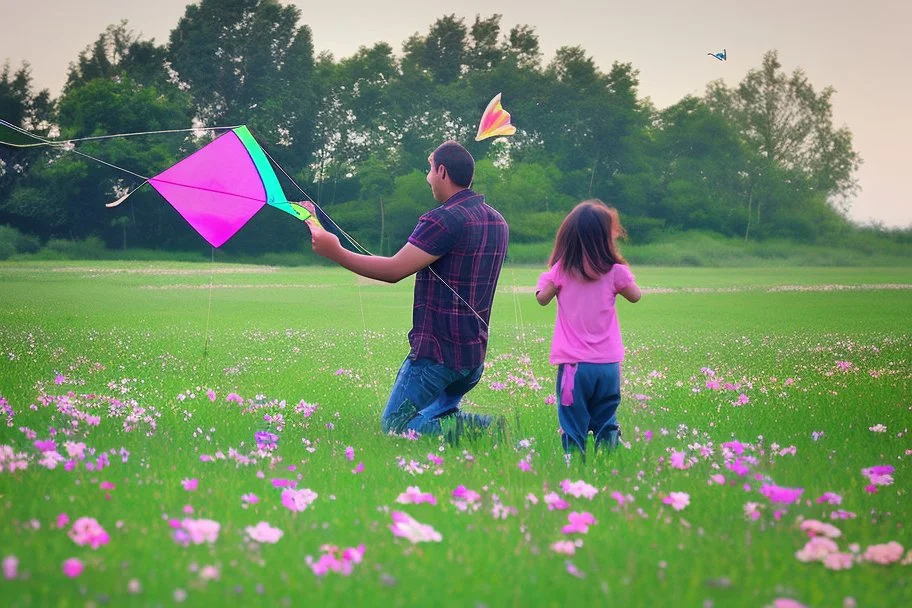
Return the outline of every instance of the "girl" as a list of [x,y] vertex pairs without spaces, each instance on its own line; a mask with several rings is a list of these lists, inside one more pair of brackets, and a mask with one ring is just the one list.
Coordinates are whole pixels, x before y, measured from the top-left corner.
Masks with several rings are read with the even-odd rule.
[[610,447],[617,446],[619,430],[616,420],[616,411],[620,402],[620,364],[625,355],[615,307],[616,295],[620,294],[630,302],[637,302],[642,294],[616,245],[616,239],[626,235],[619,221],[617,211],[598,200],[588,200],[577,205],[564,220],[557,233],[555,246],[549,261],[550,269],[541,275],[536,285],[536,299],[544,307],[557,295],[558,307],[549,363],[558,366],[557,378],[558,416],[565,453],[575,446],[585,454],[588,431],[595,433],[596,449],[604,442]]

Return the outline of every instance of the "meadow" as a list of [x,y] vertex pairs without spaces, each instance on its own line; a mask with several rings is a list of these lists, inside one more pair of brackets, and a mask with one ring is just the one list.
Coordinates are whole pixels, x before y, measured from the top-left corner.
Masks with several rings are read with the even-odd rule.
[[622,447],[567,461],[561,451],[554,402],[554,372],[547,362],[555,309],[539,307],[530,291],[541,268],[507,266],[495,303],[486,375],[464,403],[468,410],[506,417],[506,430],[449,443],[438,437],[386,436],[378,420],[396,371],[407,352],[412,280],[385,286],[335,269],[181,263],[48,261],[0,264],[0,604],[7,606],[327,605],[438,606],[912,606],[912,268],[633,268],[645,295],[638,305],[618,304],[628,354],[623,368]]

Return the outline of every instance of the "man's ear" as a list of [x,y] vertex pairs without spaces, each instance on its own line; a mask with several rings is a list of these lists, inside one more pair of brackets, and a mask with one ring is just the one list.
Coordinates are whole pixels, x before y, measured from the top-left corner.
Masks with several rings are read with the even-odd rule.
[[445,166],[443,165],[438,165],[437,169],[438,173],[443,180],[447,179],[447,171]]

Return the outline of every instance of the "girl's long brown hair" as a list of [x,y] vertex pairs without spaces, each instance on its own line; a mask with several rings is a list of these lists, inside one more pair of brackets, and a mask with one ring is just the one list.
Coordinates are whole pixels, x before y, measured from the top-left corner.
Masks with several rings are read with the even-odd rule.
[[549,267],[560,261],[564,271],[584,280],[594,281],[609,271],[615,263],[627,264],[617,248],[616,240],[627,235],[620,222],[617,210],[606,205],[598,199],[591,199],[580,203],[569,213],[558,230],[554,249],[549,260]]

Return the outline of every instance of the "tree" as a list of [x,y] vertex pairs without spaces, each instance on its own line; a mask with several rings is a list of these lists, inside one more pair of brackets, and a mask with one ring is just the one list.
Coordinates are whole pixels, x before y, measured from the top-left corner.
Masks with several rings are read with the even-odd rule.
[[423,65],[427,67],[437,83],[445,85],[453,82],[458,79],[462,72],[463,65],[467,57],[467,30],[463,19],[458,19],[453,15],[448,15],[437,20],[432,26],[424,42]]
[[539,40],[532,27],[527,25],[522,25],[511,28],[504,50],[506,56],[511,58],[517,67],[525,69],[537,69],[540,64],[542,54],[540,50]]
[[247,124],[269,145],[277,146],[277,158],[301,168],[308,163],[313,144],[316,101],[319,97],[313,82],[314,62],[312,36],[308,26],[297,26],[301,11],[293,6],[282,6],[275,0],[203,0],[190,5],[169,38],[168,57],[180,80],[188,85],[193,98],[196,116],[206,125]]
[[499,44],[500,22],[502,15],[496,14],[483,20],[477,15],[470,31],[471,43],[466,62],[470,70],[483,70],[495,68],[503,60],[504,50]]
[[[15,73],[11,73],[9,63],[4,63],[0,78],[0,117],[12,124],[41,136],[46,136],[50,131],[55,107],[47,88],[37,92],[33,91],[30,67],[26,62]],[[0,146],[0,201],[5,200],[12,188],[27,175],[30,165],[38,159],[42,158],[42,151],[38,150],[22,149]],[[0,225],[9,220],[0,210]],[[31,143],[26,137],[21,143]],[[8,135],[17,135],[11,131]]]
[[729,234],[739,231],[743,225],[740,210],[744,183],[738,172],[744,165],[744,152],[733,125],[720,115],[712,112],[702,100],[689,96],[659,113],[654,138],[662,180],[662,195],[658,207],[646,211],[666,219],[670,225],[680,228],[701,228]]
[[[775,50],[765,54],[760,68],[750,70],[736,89],[728,89],[720,80],[709,84],[705,98],[710,108],[735,123],[747,151],[747,160],[743,172],[748,183],[745,198],[746,218],[745,239],[749,238],[751,227],[760,223],[770,205],[789,207],[821,197],[838,209],[844,210],[846,202],[857,190],[857,181],[854,175],[862,160],[852,146],[852,137],[847,127],[836,128],[833,124],[831,99],[835,91],[830,86],[818,93],[800,68],[788,75],[783,72]],[[769,177],[786,175],[789,186],[789,200],[766,196],[762,188],[770,188],[774,182]]]

